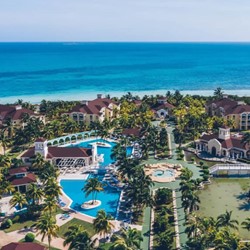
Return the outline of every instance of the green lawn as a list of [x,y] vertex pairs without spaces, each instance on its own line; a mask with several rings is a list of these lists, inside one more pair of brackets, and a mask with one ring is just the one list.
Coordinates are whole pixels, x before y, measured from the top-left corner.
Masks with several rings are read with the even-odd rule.
[[110,246],[111,248],[112,243],[101,243],[99,246],[98,250],[109,250]]
[[[32,219],[34,220],[28,220],[20,222],[13,223],[13,224],[10,228],[3,230],[7,233],[14,231],[23,229],[25,227],[30,227],[34,225],[37,221],[37,219]],[[56,212],[53,213],[54,215],[65,212],[62,209],[58,208]]]
[[82,225],[83,228],[87,231],[91,238],[95,233],[95,232],[92,224],[75,218],[73,218],[73,219],[69,221],[60,227],[58,235],[63,238],[64,236],[64,235],[70,226],[75,225]]
[[4,230],[7,234],[8,233],[14,231],[23,229],[25,227],[30,227],[36,223],[35,219],[34,221],[32,220],[27,220],[27,221],[15,223],[9,228]]

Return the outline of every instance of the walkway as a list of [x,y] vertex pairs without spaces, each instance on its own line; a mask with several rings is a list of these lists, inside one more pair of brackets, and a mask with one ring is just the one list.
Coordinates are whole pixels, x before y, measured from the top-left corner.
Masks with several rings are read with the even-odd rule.
[[[174,190],[175,189],[178,220],[179,233],[180,239],[181,248],[182,250],[185,245],[187,240],[187,236],[185,233],[185,226],[183,225],[185,221],[185,214],[184,210],[182,206],[181,196],[181,192],[179,190],[180,184],[180,180],[175,180],[174,182],[166,183],[155,183],[153,189],[157,189],[161,187],[165,187]],[[186,167],[190,169],[193,173],[193,178],[196,179],[200,177],[199,168],[193,164],[191,164],[185,161],[181,160],[177,160],[176,145],[174,141],[174,137],[173,132],[174,128],[173,126],[169,126],[168,128],[167,126],[167,131],[170,136],[170,148],[172,151],[172,159],[162,160],[161,159],[160,163],[168,162],[167,163],[177,164],[181,164],[184,167]],[[146,245],[148,248],[149,244],[149,233],[145,234],[149,229],[150,221],[150,217],[149,208],[147,208],[144,212],[145,215],[143,225],[143,243],[142,248],[143,250],[147,250]],[[154,159],[152,155],[145,163],[150,164],[155,163],[159,163],[159,160]]]

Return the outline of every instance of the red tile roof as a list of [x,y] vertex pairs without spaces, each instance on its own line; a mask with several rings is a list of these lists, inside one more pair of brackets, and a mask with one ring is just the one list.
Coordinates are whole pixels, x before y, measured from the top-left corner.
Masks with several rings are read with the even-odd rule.
[[37,243],[28,242],[24,242],[20,243],[20,242],[18,243],[10,243],[6,245],[1,248],[3,250],[45,250],[46,248],[46,247],[41,245]]
[[10,181],[13,186],[24,185],[31,183],[37,182],[36,181],[36,177],[33,173],[29,173],[25,176],[20,178],[16,178],[15,176],[11,176],[7,177],[8,181]]
[[42,138],[38,138],[34,141],[37,142],[45,142],[47,140],[45,139],[41,137]]
[[130,136],[134,136],[139,137],[140,135],[140,129],[138,128],[127,128],[123,130],[122,133],[123,135]]
[[214,104],[215,104],[217,108],[218,108],[222,107],[225,111],[225,115],[236,114],[240,114],[246,112],[250,112],[250,105],[244,104],[239,104],[238,101],[233,100],[229,98],[223,98],[221,99],[207,102],[207,106]]
[[19,167],[17,168],[13,168],[9,169],[9,174],[12,175],[18,174],[21,173],[26,173],[27,172],[27,168],[25,167]]
[[242,138],[243,137],[235,137],[231,136],[231,138],[226,140],[219,139],[218,137],[218,133],[213,133],[215,134],[205,134],[201,136],[200,140],[206,141],[207,142],[212,139],[217,139],[221,144],[223,148],[225,148],[229,149],[235,147],[233,148],[237,148],[245,150],[247,149],[247,145],[246,144],[241,142]]
[[72,109],[69,113],[76,112],[80,112],[86,114],[100,114],[100,111],[103,107],[108,108],[108,106],[112,103],[117,105],[117,103],[110,99],[106,98],[97,98],[97,99],[90,101],[88,101],[88,104],[81,104],[77,105],[74,107]]
[[22,119],[23,115],[26,114],[34,115],[35,113],[31,110],[26,109],[24,108],[16,109],[16,107],[15,106],[1,105],[0,106],[0,115],[2,118],[2,120],[6,120],[7,118],[11,118],[13,120],[18,120]]
[[[92,155],[92,152],[91,148],[87,148],[67,147],[48,147],[48,153],[47,157],[48,159],[57,158],[66,158],[70,157],[75,158],[88,157]],[[35,156],[35,148],[33,147],[29,148],[21,157],[30,158]]]
[[175,106],[167,102],[163,104],[161,104],[159,105],[154,108],[155,110],[166,109],[173,109]]

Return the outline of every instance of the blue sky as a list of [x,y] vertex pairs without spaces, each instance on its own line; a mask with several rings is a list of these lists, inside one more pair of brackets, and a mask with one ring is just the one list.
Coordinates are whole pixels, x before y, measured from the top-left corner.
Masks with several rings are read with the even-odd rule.
[[250,41],[250,0],[132,0],[0,0],[0,41],[116,41]]

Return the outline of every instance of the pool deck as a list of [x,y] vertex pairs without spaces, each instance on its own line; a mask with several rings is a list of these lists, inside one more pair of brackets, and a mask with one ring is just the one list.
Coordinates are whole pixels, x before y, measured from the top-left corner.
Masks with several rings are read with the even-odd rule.
[[[175,164],[159,163],[157,164],[146,164],[144,170],[146,175],[149,175],[151,179],[155,182],[164,183],[172,182],[174,181],[176,180],[174,179],[179,177],[181,173],[180,171],[181,167],[175,168]],[[163,171],[164,171],[168,170],[173,171],[174,175],[172,176],[158,176],[154,175],[154,172],[158,170]]]

